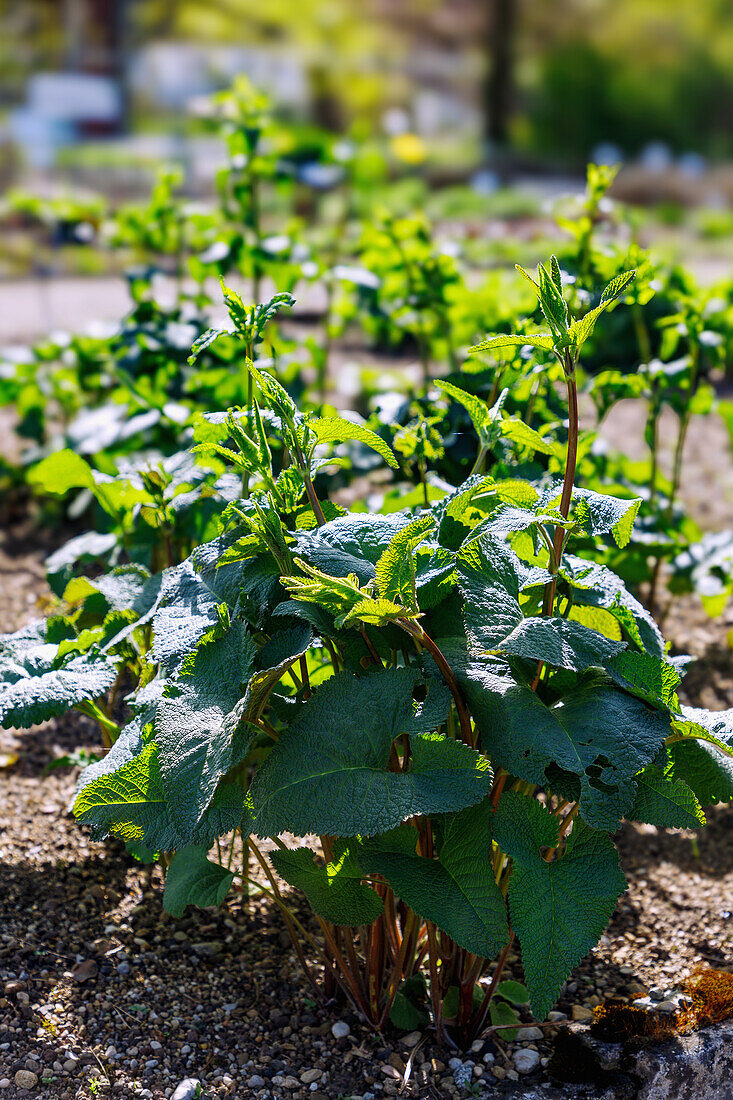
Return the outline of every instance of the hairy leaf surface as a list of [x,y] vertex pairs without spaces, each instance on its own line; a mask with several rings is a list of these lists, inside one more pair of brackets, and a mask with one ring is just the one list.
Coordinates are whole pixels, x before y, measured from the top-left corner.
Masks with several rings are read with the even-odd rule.
[[254,644],[245,624],[236,624],[222,636],[201,644],[178,680],[169,684],[158,707],[155,723],[163,785],[173,818],[184,829],[193,829],[210,803],[220,779],[244,754],[256,730],[236,721],[228,722],[227,718],[244,692],[254,663]]
[[207,849],[197,846],[189,846],[176,852],[167,870],[163,900],[163,908],[175,917],[182,917],[188,904],[203,908],[221,905],[234,880],[234,874],[218,864],[207,859]]
[[326,920],[338,925],[354,926],[370,924],[382,914],[384,907],[379,895],[369,886],[362,882],[363,872],[347,851],[324,867],[315,861],[315,853],[308,848],[296,848],[291,850],[275,850],[270,853],[271,862],[280,876],[288,883],[304,892],[314,912]]
[[[299,835],[310,833],[350,836],[383,833],[415,814],[456,810],[480,801],[490,788],[492,773],[487,761],[467,746],[437,734],[426,735],[445,720],[451,698],[444,685],[412,669],[384,670],[359,679],[342,672],[325,683],[303,707],[288,731],[282,736],[256,775],[251,788],[260,836],[289,830]],[[407,773],[387,770],[392,742],[401,733],[409,733],[413,760]]]
[[534,1014],[540,1020],[546,1016],[571,971],[597,942],[605,929],[626,883],[619,867],[618,854],[608,836],[576,820],[564,854],[552,862],[545,862],[540,849],[554,847],[557,843],[559,822],[538,802],[507,791],[500,800],[494,822],[494,835],[499,845],[514,861],[508,896],[512,926],[520,940],[526,981]]

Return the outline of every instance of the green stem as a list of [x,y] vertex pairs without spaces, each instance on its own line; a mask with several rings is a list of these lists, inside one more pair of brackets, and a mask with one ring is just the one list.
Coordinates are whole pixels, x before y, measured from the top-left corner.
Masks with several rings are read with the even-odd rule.
[[668,520],[671,520],[674,507],[681,482],[682,466],[684,447],[691,417],[691,401],[696,389],[699,369],[700,351],[698,344],[694,342],[691,347],[690,355],[691,359],[691,367],[686,406],[680,424],[674,459],[672,483],[667,511]]
[[285,904],[276,881],[258,847],[250,837],[245,848],[254,854],[270,884],[272,890],[268,890],[255,880],[251,879],[247,873],[243,874],[243,881],[256,886],[273,897],[281,910],[297,956],[304,972],[309,982],[321,1000],[321,991],[308,965],[299,940],[296,934],[296,930],[318,951],[318,946],[289,907]]
[[296,457],[301,474],[303,478],[305,490],[316,520],[317,526],[323,526],[326,522],[322,508],[315,491],[308,466],[307,460],[299,445],[296,451]]
[[101,728],[102,735],[103,747],[107,749],[111,748],[117,739],[120,733],[120,727],[104,711],[100,705],[90,700],[78,704],[73,708],[97,721]]

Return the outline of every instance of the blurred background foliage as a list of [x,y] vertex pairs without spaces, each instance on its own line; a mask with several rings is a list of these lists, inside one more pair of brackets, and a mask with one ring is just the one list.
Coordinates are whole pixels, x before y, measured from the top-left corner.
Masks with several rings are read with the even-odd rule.
[[388,0],[134,0],[1,0],[0,15],[0,109],[10,114],[24,103],[32,74],[70,70],[106,75],[120,84],[120,129],[164,126],[180,106],[181,95],[171,94],[174,73],[183,92],[188,78],[191,94],[226,86],[239,62],[257,83],[281,85],[287,107],[330,129],[383,125],[385,112],[398,108],[407,113],[410,128],[434,138],[436,131],[460,132],[477,162],[498,149],[562,168],[578,168],[599,145],[613,145],[626,157],[635,157],[651,142],[665,143],[674,153],[693,152],[715,159],[731,156],[733,141],[733,0]]

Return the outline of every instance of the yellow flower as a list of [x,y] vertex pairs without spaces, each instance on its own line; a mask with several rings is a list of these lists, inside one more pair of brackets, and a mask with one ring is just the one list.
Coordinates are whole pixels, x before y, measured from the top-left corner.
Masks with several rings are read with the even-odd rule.
[[418,135],[411,133],[403,133],[392,137],[390,144],[390,151],[395,158],[409,165],[416,165],[421,163],[425,160],[427,152],[424,142]]

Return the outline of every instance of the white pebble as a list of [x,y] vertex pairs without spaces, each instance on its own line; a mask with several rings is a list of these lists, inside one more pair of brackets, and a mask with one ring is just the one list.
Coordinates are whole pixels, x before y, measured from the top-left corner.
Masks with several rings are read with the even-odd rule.
[[518,1029],[517,1038],[520,1041],[534,1041],[543,1038],[543,1032],[538,1027],[527,1027]]
[[334,1038],[338,1040],[347,1037],[350,1033],[350,1026],[344,1021],[339,1021],[334,1022],[331,1028],[331,1032]]
[[521,1074],[529,1074],[536,1070],[540,1062],[540,1056],[537,1051],[528,1048],[524,1048],[515,1052],[513,1056],[513,1060],[517,1071]]

